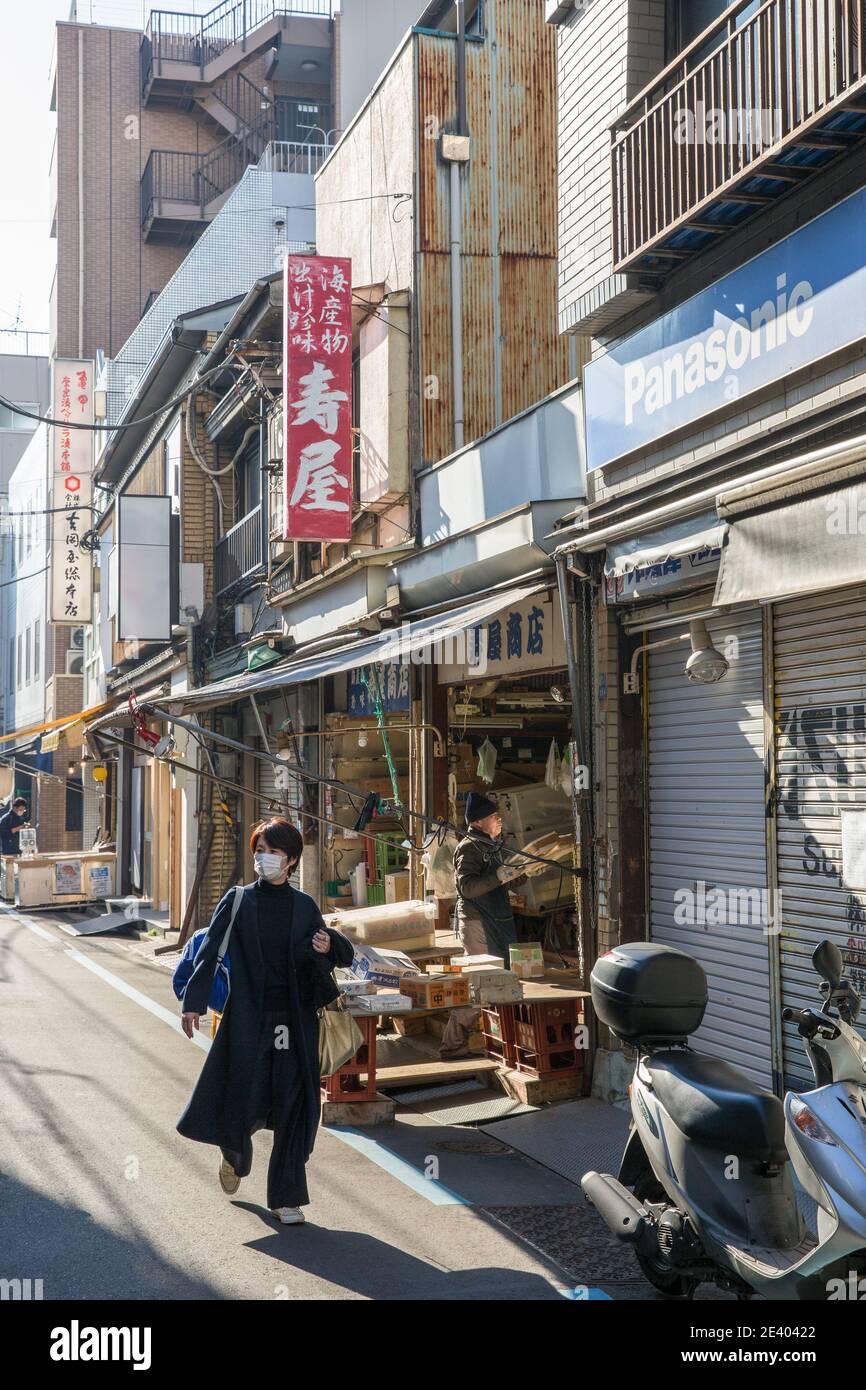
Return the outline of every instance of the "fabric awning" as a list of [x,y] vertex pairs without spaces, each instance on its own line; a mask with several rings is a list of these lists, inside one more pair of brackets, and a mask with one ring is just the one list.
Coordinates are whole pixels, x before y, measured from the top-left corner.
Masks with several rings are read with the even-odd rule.
[[[173,713],[206,710],[256,694],[316,680],[367,665],[399,663],[429,647],[432,660],[446,660],[447,656],[434,656],[434,648],[459,633],[470,629],[501,610],[549,587],[549,580],[492,592],[472,602],[442,613],[416,619],[357,642],[304,658],[299,658],[255,672],[251,672],[182,693],[159,697],[157,703]],[[111,720],[104,718],[98,722],[104,728]]]
[[846,487],[734,519],[727,526],[714,601],[716,606],[755,601],[770,601],[866,581],[866,480]]
[[649,532],[642,532],[608,546],[606,554],[605,573],[607,577],[622,577],[636,570],[648,569],[690,556],[699,557],[705,564],[721,546],[723,527],[714,509],[671,523],[667,527]]

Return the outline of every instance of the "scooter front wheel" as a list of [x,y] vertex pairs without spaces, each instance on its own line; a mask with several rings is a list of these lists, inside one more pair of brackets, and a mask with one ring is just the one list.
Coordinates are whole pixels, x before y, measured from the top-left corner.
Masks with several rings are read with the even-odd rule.
[[[657,1289],[669,1297],[691,1299],[699,1282],[683,1274],[672,1266],[658,1244],[653,1254],[648,1255],[636,1247],[635,1254],[642,1272],[647,1280]],[[651,1172],[645,1171],[634,1186],[633,1192],[638,1201],[650,1204],[669,1204],[669,1200],[663,1188]]]

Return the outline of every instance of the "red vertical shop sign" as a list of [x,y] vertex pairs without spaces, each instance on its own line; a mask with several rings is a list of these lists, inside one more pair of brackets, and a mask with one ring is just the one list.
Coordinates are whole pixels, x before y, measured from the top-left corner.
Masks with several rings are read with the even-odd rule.
[[289,254],[284,279],[284,486],[286,539],[343,542],[351,539],[353,494],[352,463],[352,319],[351,260]]

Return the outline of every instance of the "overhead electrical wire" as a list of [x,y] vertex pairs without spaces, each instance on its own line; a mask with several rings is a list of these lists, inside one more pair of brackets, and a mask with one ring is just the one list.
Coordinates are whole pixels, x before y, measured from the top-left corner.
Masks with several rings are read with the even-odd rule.
[[[364,803],[367,799],[367,793],[337,780],[287,762],[273,754],[254,749],[199,725],[173,715],[149,701],[141,706],[142,712],[157,721],[176,725],[220,743],[236,752],[244,753],[288,770],[293,776],[314,782],[345,794],[350,800],[354,798]],[[420,821],[434,831],[451,831],[461,836],[465,830],[442,818],[431,817],[421,812],[402,807],[403,814],[412,820]],[[517,848],[511,851],[530,862],[542,863],[579,877],[585,873],[582,868],[564,865],[558,861]],[[131,745],[138,751],[152,751],[147,749],[142,750],[136,745]]]
[[51,426],[95,432],[114,433],[138,427],[159,418],[176,405],[182,404],[188,397],[197,393],[209,379],[227,369],[227,363],[220,364],[197,377],[194,383],[182,392],[166,401],[155,411],[147,415],[137,417],[134,421],[124,424],[112,424],[106,421],[98,424],[92,424],[63,420],[25,410],[0,394],[0,404],[12,409],[23,416]]

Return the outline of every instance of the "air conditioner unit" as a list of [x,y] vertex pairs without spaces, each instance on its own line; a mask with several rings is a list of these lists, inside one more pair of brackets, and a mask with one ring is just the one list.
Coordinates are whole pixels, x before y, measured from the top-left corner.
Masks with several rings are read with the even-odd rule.
[[84,653],[70,650],[66,654],[66,661],[65,672],[67,676],[76,675],[80,676],[84,674]]
[[74,651],[83,652],[85,643],[85,631],[83,626],[70,629],[70,651]]
[[235,604],[234,611],[234,628],[235,636],[245,635],[251,632],[254,620],[254,612],[252,603]]

